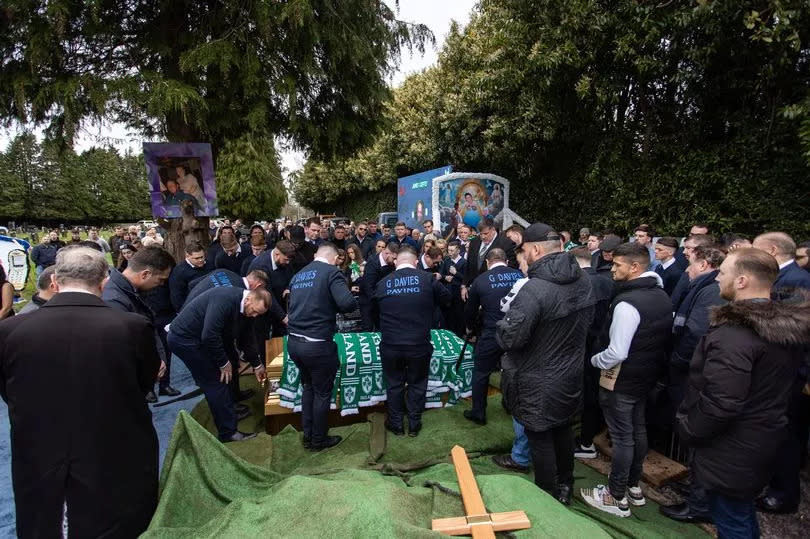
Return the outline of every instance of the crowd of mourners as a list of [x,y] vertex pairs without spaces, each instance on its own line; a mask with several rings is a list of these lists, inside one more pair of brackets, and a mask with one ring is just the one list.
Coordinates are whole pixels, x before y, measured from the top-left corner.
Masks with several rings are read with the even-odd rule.
[[[353,330],[382,332],[380,348],[388,389],[386,428],[395,435],[418,435],[424,406],[430,328],[446,329],[475,345],[471,406],[463,415],[474,424],[485,424],[489,374],[500,371],[504,406],[513,418],[515,437],[511,453],[492,457],[501,468],[527,473],[533,469],[536,485],[567,505],[574,494],[574,458],[593,459],[599,454],[593,441],[605,428],[613,450],[608,484],[579,489],[586,503],[621,518],[646,502],[640,479],[650,440],[667,438],[686,451],[690,480],[682,484],[685,503],[660,508],[667,517],[684,522],[714,522],[721,537],[758,537],[757,510],[779,513],[796,512],[800,496],[799,471],[805,464],[810,423],[810,386],[807,382],[810,323],[808,241],[797,245],[789,235],[775,230],[750,238],[735,234],[713,235],[707,224],[695,224],[685,237],[658,237],[650,224],[640,224],[627,239],[610,230],[581,229],[577,236],[542,223],[500,229],[487,218],[475,229],[463,224],[442,235],[428,219],[412,230],[400,221],[392,226],[371,220],[340,224],[313,217],[295,226],[291,221],[247,226],[238,220],[212,227],[210,242],[188,242],[181,261],[171,257],[157,228],[118,227],[106,241],[92,228],[86,241],[76,232],[68,243],[111,255],[115,265],[98,290],[104,303],[120,311],[139,314],[152,324],[157,380],[141,387],[149,403],[180,394],[170,385],[172,353],[186,364],[209,402],[221,442],[236,442],[256,436],[237,430],[237,422],[251,414],[244,402],[254,392],[239,390],[239,365],[250,364],[257,379],[265,381],[265,339],[287,334],[289,355],[303,373],[303,444],[315,452],[340,443],[340,437],[328,435],[327,414],[336,368],[332,339],[337,317],[354,319]],[[75,256],[54,230],[30,252],[37,274],[37,292],[20,313],[35,311],[72,286],[95,287],[73,267]],[[2,396],[8,398],[9,343],[0,353]],[[2,316],[11,317],[4,288]],[[582,425],[575,439],[574,424]]]

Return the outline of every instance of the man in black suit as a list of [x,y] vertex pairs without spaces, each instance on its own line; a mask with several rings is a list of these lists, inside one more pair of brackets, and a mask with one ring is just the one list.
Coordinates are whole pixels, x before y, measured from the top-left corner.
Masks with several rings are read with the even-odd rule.
[[498,233],[491,218],[485,218],[479,226],[479,236],[470,241],[466,259],[465,273],[461,293],[462,299],[466,301],[468,289],[479,274],[487,271],[485,259],[487,252],[494,247],[503,249],[506,254],[508,267],[517,268],[517,263],[514,243],[505,236]]
[[[239,332],[239,320],[243,317],[256,317],[267,311],[272,297],[263,287],[249,290],[231,286],[220,286],[206,291],[188,302],[169,327],[168,341],[171,351],[183,361],[206,396],[221,441],[226,442],[246,440],[256,436],[236,430],[238,419],[229,384],[234,376],[238,376],[231,366],[239,360],[233,343]],[[264,365],[255,365],[254,370],[255,377],[261,382],[265,377]]]
[[[35,312],[12,318],[0,324],[0,395],[8,404],[12,436],[12,471],[18,537],[61,537],[64,503],[71,537],[134,537],[146,530],[158,502],[158,441],[144,396],[156,381],[160,364],[153,327],[145,317],[111,308],[99,298],[109,269],[102,253],[85,247],[65,248],[58,254],[54,277],[60,292]],[[97,338],[88,338],[87,328],[91,328]],[[43,338],[43,328],[47,328],[47,338]]]
[[295,249],[295,253],[290,262],[290,267],[293,274],[297,273],[302,268],[313,261],[317,247],[306,239],[304,228],[299,226],[292,226],[289,232],[291,242]]
[[359,302],[362,320],[363,331],[373,331],[378,325],[376,304],[373,300],[378,282],[394,270],[396,258],[399,247],[396,242],[390,242],[383,251],[367,260],[363,276],[360,280],[360,289]]
[[185,252],[185,260],[174,267],[169,277],[169,286],[171,303],[176,312],[180,311],[191,289],[190,283],[208,273],[213,269],[213,264],[206,260],[206,256],[205,249],[197,242],[193,242],[186,245]]
[[464,313],[464,305],[461,299],[461,287],[465,270],[466,261],[460,253],[460,243],[457,239],[449,242],[448,247],[448,256],[444,261],[441,270],[442,279],[444,283],[451,295],[451,302],[449,307],[445,309],[444,316],[448,328],[458,336],[463,337],[465,332]]

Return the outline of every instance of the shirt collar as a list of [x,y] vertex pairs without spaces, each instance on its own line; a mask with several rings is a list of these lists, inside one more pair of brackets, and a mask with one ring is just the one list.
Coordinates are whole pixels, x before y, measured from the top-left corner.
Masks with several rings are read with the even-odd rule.
[[779,264],[779,268],[780,270],[783,269],[794,262],[796,260],[792,258],[791,259],[781,264]]
[[242,280],[245,286],[245,289],[249,290],[249,283],[247,277],[242,277]]
[[247,297],[250,291],[251,290],[247,289],[243,292],[242,298],[240,302],[240,314],[244,314],[245,304],[245,300]]
[[383,267],[387,265],[382,253],[381,252],[378,256],[379,258],[380,266]]
[[59,291],[59,293],[73,292],[76,293],[83,293],[93,295],[97,295],[92,292],[88,290],[78,287],[61,287]]
[[278,251],[278,250],[274,248],[271,252],[270,258],[271,260],[271,267],[273,271],[277,271],[276,270],[278,266],[275,260],[275,256]]
[[667,269],[675,263],[676,261],[674,257],[671,258],[671,259],[666,262],[664,262],[660,265],[662,265],[662,269],[665,270]]
[[415,267],[413,265],[409,264],[398,264],[395,269],[398,270],[407,268],[408,269],[415,269]]
[[328,260],[322,257],[316,257],[315,256],[314,261],[318,261],[326,264],[330,264],[331,265]]
[[463,258],[460,253],[459,253],[456,258],[452,259],[453,263],[457,263],[459,260]]
[[428,268],[429,267],[426,262],[425,259],[425,255],[424,253],[420,256],[420,260],[421,264],[424,268]]
[[503,267],[507,266],[507,264],[503,262],[497,262],[493,264],[488,268],[491,270],[498,267],[505,266]]

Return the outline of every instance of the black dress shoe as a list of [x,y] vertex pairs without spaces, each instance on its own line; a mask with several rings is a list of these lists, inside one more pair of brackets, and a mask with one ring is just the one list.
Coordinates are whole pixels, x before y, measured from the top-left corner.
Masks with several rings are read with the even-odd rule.
[[408,436],[413,437],[419,436],[418,435],[422,428],[422,423],[420,422],[413,425],[409,425],[408,434]]
[[247,405],[239,403],[235,403],[235,409],[237,413],[240,413],[246,410],[250,410],[250,409]]
[[798,512],[798,503],[793,504],[787,503],[777,496],[771,495],[766,495],[756,499],[755,504],[757,509],[763,512],[775,514],[790,514]]
[[305,437],[303,437],[302,440],[302,446],[307,449],[310,449],[311,447],[311,438]]
[[710,515],[704,514],[698,514],[691,511],[687,503],[681,503],[676,505],[664,506],[659,506],[660,513],[669,518],[680,522],[693,523],[711,523],[712,521]]
[[247,389],[239,392],[237,398],[238,401],[243,401],[248,399],[254,396],[255,394],[255,390],[253,389]]
[[245,408],[241,410],[237,409],[237,421],[240,421],[246,418],[251,416],[251,412],[249,408],[245,407]]
[[154,392],[155,391],[150,391],[146,394],[145,398],[146,402],[151,403],[157,403],[158,399]]
[[405,433],[403,429],[401,428],[398,429],[396,428],[386,420],[384,424],[387,431],[391,432],[392,433],[397,436],[404,436]]
[[523,473],[527,473],[530,467],[521,465],[515,462],[512,458],[510,454],[505,454],[503,455],[496,455],[492,456],[492,459],[495,464],[501,467],[509,470]]
[[342,436],[327,436],[325,440],[321,444],[317,445],[311,445],[310,451],[314,452],[318,452],[325,449],[332,447],[336,445],[342,441]]
[[169,396],[173,397],[181,394],[182,393],[169,385],[168,386],[160,387],[158,394],[162,396]]
[[251,439],[256,437],[258,435],[255,433],[246,433],[239,431],[237,431],[227,439],[221,440],[224,443],[243,441]]
[[573,488],[572,489],[572,485],[564,484],[558,484],[557,490],[555,494],[555,498],[561,503],[565,505],[571,505]]
[[476,423],[480,425],[486,425],[486,420],[478,416],[471,410],[464,410],[463,414],[465,418]]

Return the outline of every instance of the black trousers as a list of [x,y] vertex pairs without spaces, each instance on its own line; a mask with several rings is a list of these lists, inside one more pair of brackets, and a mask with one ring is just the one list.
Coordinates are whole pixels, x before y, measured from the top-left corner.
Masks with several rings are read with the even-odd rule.
[[170,381],[171,359],[172,354],[168,345],[167,334],[164,328],[166,324],[170,323],[170,320],[161,325],[161,320],[156,320],[156,330],[166,352],[164,362],[165,360],[166,369],[164,375],[158,379],[158,384],[160,389],[170,386]]
[[592,444],[594,438],[601,430],[605,423],[601,407],[599,403],[599,381],[601,370],[592,366],[590,362],[590,354],[587,354],[583,371],[583,405],[582,422],[580,436],[580,443],[586,446]]
[[332,340],[328,341],[313,342],[290,335],[287,344],[288,354],[300,371],[303,392],[302,397],[302,424],[304,437],[311,440],[313,447],[323,444],[328,434],[328,416],[335,379],[339,366],[339,362],[336,343]]
[[795,505],[800,502],[801,492],[799,475],[801,466],[806,460],[808,433],[810,429],[810,396],[804,395],[800,390],[796,390],[792,396],[788,411],[788,433],[774,464],[774,475],[769,484],[768,493],[778,498],[787,506]]
[[[425,406],[426,394],[429,372],[429,363],[432,353],[432,345],[428,343],[405,347],[386,345],[383,340],[379,346],[383,370],[387,383],[387,406],[389,423],[396,428],[400,427],[406,410],[410,427],[414,429],[421,421],[421,416]],[[407,394],[405,389],[407,383]]]
[[490,331],[484,331],[478,341],[473,353],[474,365],[472,379],[472,411],[479,419],[486,419],[487,394],[490,374],[497,369],[502,353],[501,349],[498,345],[495,339],[494,332]]
[[525,432],[528,438],[532,456],[532,461],[535,471],[535,484],[554,496],[559,485],[563,484],[572,486],[574,482],[573,470],[574,466],[574,451],[573,432],[570,424],[565,424],[540,432],[532,431],[526,428]]

